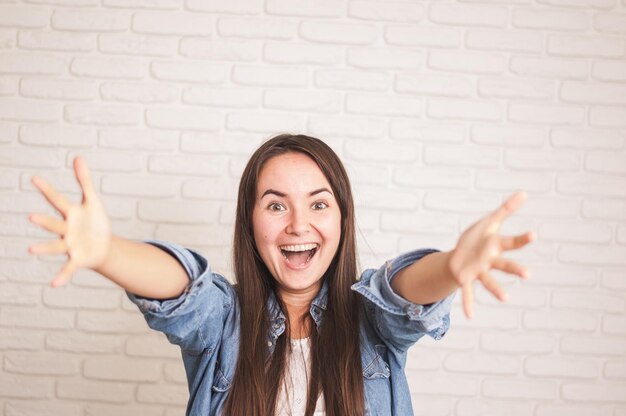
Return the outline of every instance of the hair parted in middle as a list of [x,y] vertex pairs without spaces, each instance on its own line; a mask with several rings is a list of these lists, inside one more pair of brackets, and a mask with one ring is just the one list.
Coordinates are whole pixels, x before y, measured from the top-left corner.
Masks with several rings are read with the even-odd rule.
[[[361,416],[365,415],[364,391],[360,347],[360,326],[363,303],[358,294],[351,290],[351,285],[356,282],[358,274],[356,248],[354,204],[348,175],[341,161],[334,151],[320,139],[304,135],[280,134],[263,143],[252,155],[245,168],[240,181],[236,213],[233,259],[240,313],[240,343],[238,360],[224,414],[231,416],[267,416],[275,414],[277,398],[284,372],[290,338],[288,316],[285,334],[277,339],[274,353],[270,354],[267,342],[270,320],[267,302],[274,295],[284,312],[284,305],[276,292],[276,282],[258,253],[253,232],[253,212],[257,198],[257,183],[264,165],[273,157],[292,152],[304,154],[315,162],[330,184],[341,213],[341,234],[338,249],[322,279],[328,288],[327,304],[320,327],[311,324],[311,375],[309,380],[306,416],[313,416],[318,396],[323,393],[327,416]],[[307,313],[305,319],[312,319]]]

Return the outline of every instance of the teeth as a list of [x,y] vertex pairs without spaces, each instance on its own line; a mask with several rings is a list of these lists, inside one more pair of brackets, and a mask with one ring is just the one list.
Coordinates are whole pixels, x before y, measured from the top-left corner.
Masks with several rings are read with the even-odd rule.
[[312,250],[318,247],[318,245],[314,243],[309,243],[311,244],[288,245],[284,246],[280,246],[280,249],[284,251],[294,252],[307,251]]

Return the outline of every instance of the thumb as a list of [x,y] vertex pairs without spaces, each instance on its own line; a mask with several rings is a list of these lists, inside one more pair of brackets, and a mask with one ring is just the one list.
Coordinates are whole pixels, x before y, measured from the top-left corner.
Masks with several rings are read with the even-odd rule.
[[96,193],[92,181],[90,172],[86,162],[83,157],[78,156],[73,160],[74,173],[83,193],[83,201],[90,201],[96,198]]

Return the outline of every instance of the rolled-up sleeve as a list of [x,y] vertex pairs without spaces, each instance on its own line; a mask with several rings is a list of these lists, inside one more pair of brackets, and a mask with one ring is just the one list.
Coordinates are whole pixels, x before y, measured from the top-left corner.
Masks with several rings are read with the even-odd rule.
[[390,285],[391,280],[398,271],[412,264],[427,255],[438,251],[431,249],[422,249],[407,253],[387,262],[379,269],[369,269],[363,272],[360,280],[351,287],[366,299],[366,311],[367,317],[374,326],[376,330],[384,341],[400,350],[406,350],[424,335],[428,335],[439,340],[449,328],[449,313],[454,294],[432,304],[427,305],[415,304],[405,299],[394,292]]
[[199,353],[206,349],[212,349],[215,344],[219,342],[222,332],[225,318],[233,307],[235,300],[234,291],[231,284],[223,277],[212,272],[207,260],[198,253],[175,244],[159,241],[151,240],[145,242],[164,250],[178,260],[189,276],[190,282],[184,292],[177,298],[165,300],[146,299],[126,291],[130,300],[137,305],[151,328],[164,333],[170,341],[190,353]]

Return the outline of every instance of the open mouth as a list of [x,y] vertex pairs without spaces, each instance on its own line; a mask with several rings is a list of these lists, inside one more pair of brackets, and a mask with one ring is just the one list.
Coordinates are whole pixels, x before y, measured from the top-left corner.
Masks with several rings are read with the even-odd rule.
[[299,267],[305,266],[313,257],[319,249],[319,245],[315,243],[307,243],[309,244],[289,245],[285,245],[279,247],[284,257],[288,263],[294,266]]

